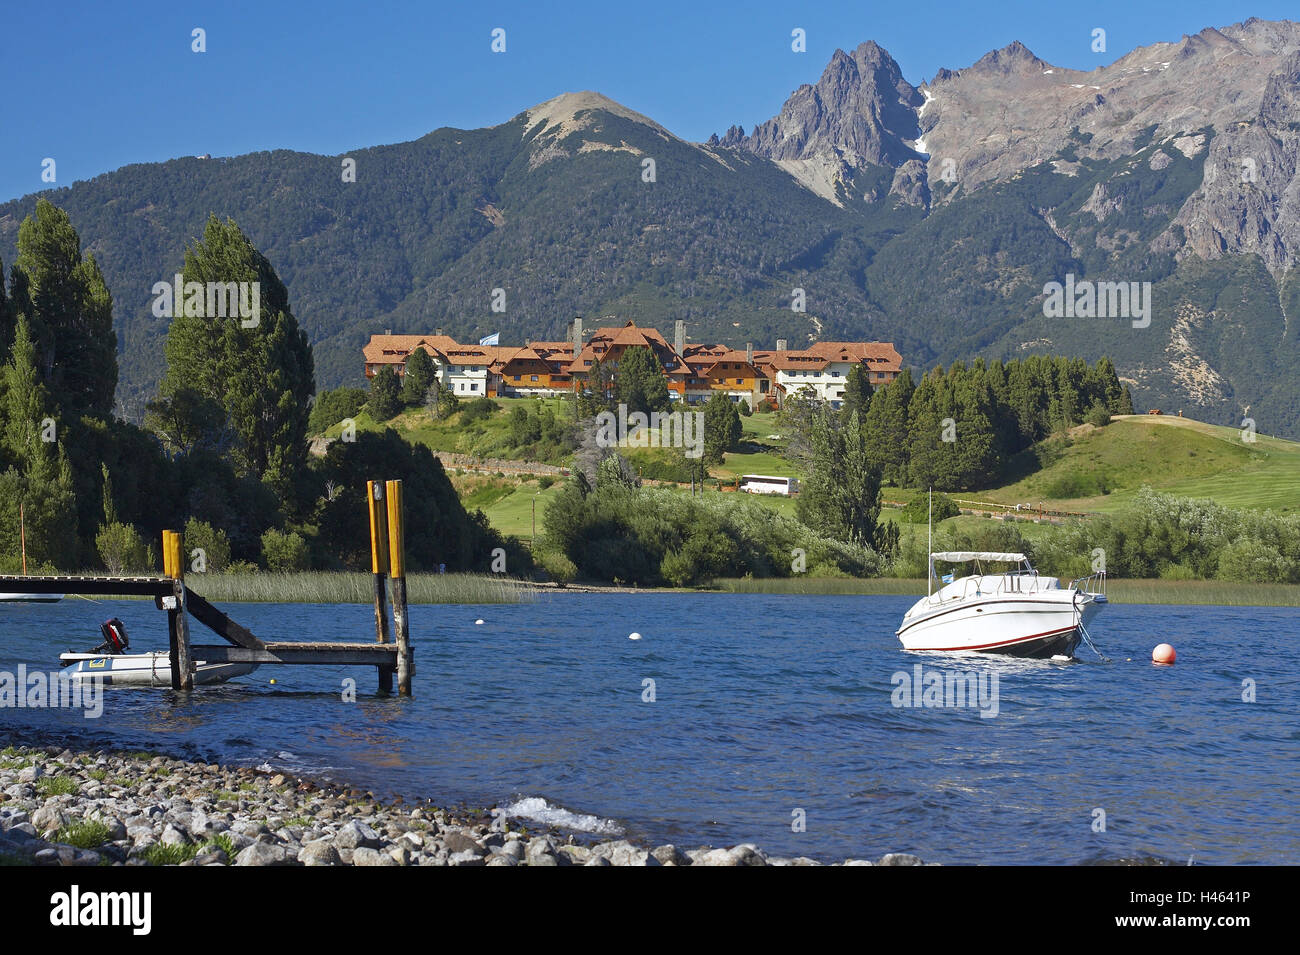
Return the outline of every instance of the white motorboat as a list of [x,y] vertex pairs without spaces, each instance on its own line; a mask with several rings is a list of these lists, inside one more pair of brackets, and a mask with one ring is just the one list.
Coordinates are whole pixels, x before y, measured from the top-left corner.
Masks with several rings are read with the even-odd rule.
[[[1108,601],[1104,592],[1105,573],[1098,573],[1062,585],[1058,578],[1039,576],[1024,554],[995,552],[935,552],[930,554],[928,594],[909,609],[896,633],[906,650],[946,652],[970,651],[1040,658],[1071,655],[1087,633],[1086,625]],[[954,563],[974,563],[974,573],[957,579],[953,573],[941,578],[942,587],[934,592],[935,560]],[[983,563],[1010,563],[1014,568],[992,573],[984,571]]]
[[64,598],[64,594],[22,593],[0,593],[0,603],[51,603],[60,601]]
[[[119,618],[112,618],[100,626],[105,643],[86,653],[69,652],[60,654],[61,665],[67,669],[72,680],[100,680],[104,686],[171,686],[171,661],[169,652],[155,651],[131,654],[126,652],[130,643],[124,625]],[[218,684],[250,673],[259,668],[257,664],[233,663],[211,663],[195,659],[195,685]]]

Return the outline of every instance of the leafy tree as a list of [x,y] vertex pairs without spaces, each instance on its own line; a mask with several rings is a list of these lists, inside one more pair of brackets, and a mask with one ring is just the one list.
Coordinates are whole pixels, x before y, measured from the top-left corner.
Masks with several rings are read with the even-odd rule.
[[396,373],[390,367],[382,367],[371,379],[370,396],[367,405],[372,419],[377,423],[382,423],[393,418],[400,409],[401,387]]
[[287,291],[269,262],[231,219],[222,222],[210,215],[201,241],[186,249],[183,283],[246,283],[256,288],[259,307],[255,323],[245,327],[246,319],[191,314],[186,302],[176,303],[166,345],[167,370],[159,389],[162,398],[173,398],[181,388],[189,387],[222,407],[234,438],[231,451],[238,473],[252,475],[265,482],[291,506],[298,499],[299,483],[306,469],[308,404],[315,389],[313,356],[306,337],[290,309]]
[[880,468],[871,458],[859,416],[853,416],[844,427],[838,429],[828,412],[814,418],[811,434],[811,452],[810,467],[796,502],[796,512],[800,520],[811,528],[840,540],[866,547],[879,547],[883,544],[891,545],[896,538],[887,541],[878,522],[880,506]]
[[625,350],[620,358],[614,383],[615,398],[618,402],[626,405],[629,414],[636,412],[647,413],[668,409],[670,399],[662,369],[657,358],[649,348],[633,347]]
[[737,447],[743,432],[743,426],[735,403],[721,392],[715,392],[704,405],[704,438],[703,461],[704,465],[714,465],[722,463],[726,451],[733,450]]
[[84,414],[106,416],[111,413],[117,381],[117,344],[112,325],[112,300],[99,267],[93,256],[82,257],[80,239],[66,212],[43,198],[38,200],[34,216],[27,216],[19,228],[15,269],[23,274],[24,300],[22,304],[38,354],[37,364],[44,381],[63,413],[72,421]]
[[360,431],[355,442],[331,444],[326,454],[315,462],[314,468],[322,482],[329,479],[339,490],[332,499],[319,499],[313,522],[319,529],[319,550],[347,569],[369,568],[369,550],[366,506],[366,480],[379,477],[404,480],[407,563],[413,571],[435,570],[440,563],[455,571],[490,571],[492,549],[505,548],[510,574],[526,574],[531,565],[527,550],[514,538],[505,539],[488,525],[481,512],[468,515],[442,466],[427,446],[408,444],[391,427],[382,432]]
[[402,401],[408,406],[417,407],[423,404],[427,393],[436,378],[436,370],[431,358],[423,348],[416,348],[407,358],[404,374],[402,378]]

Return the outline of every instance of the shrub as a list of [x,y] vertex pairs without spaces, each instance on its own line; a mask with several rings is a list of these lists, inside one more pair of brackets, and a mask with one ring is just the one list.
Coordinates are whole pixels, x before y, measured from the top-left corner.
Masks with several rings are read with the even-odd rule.
[[284,532],[271,528],[262,535],[262,547],[263,557],[268,569],[274,572],[292,572],[306,570],[309,565],[309,549],[306,540],[296,532]]
[[1105,403],[1098,399],[1089,409],[1086,413],[1084,419],[1086,423],[1091,424],[1097,427],[1103,427],[1109,424],[1111,419],[1111,413]]
[[191,518],[185,525],[183,543],[188,559],[192,561],[197,560],[195,549],[202,551],[205,565],[205,572],[214,573],[226,571],[230,564],[230,542],[224,532],[213,528],[210,524]]
[[[918,495],[903,508],[900,515],[901,520],[908,523],[928,523],[930,512],[930,501],[928,495]],[[933,519],[935,523],[960,515],[960,509],[954,501],[945,494],[937,493],[933,495]]]
[[540,477],[538,483],[540,490],[546,490],[555,484],[555,478],[549,475]]
[[117,576],[127,572],[149,571],[151,563],[149,549],[134,526],[118,522],[114,522],[101,527],[95,538],[96,549],[105,566],[111,574]]
[[308,422],[308,434],[321,434],[333,425],[347,418],[355,418],[366,405],[368,396],[365,390],[353,387],[342,387],[318,394],[313,402]]
[[485,397],[480,397],[467,402],[461,410],[459,418],[461,425],[467,425],[486,420],[497,408],[496,404],[490,399]]

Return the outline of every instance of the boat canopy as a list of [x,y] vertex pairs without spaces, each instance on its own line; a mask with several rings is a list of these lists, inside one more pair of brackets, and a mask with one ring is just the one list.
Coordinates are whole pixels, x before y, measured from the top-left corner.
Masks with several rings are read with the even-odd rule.
[[987,552],[963,552],[935,552],[930,555],[932,559],[954,562],[961,562],[977,560],[1020,562],[1027,560],[1026,555],[1019,553]]

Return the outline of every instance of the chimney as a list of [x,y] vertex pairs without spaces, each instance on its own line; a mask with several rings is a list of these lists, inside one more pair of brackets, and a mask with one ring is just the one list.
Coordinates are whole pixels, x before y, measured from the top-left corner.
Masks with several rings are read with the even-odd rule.
[[392,330],[393,329],[389,328],[385,330],[385,335],[391,336],[392,334]]
[[574,318],[572,326],[572,338],[574,351],[575,360],[582,349],[583,325],[583,319],[579,316]]
[[440,337],[443,336],[443,328],[440,327],[436,329],[436,333],[435,334]]
[[776,352],[782,352],[787,350],[787,340],[783,339],[778,339],[776,342]]
[[754,350],[752,342],[746,343],[746,361],[752,365],[754,361]]
[[682,320],[676,320],[674,328],[674,349],[679,356],[683,355],[685,346],[685,322]]

